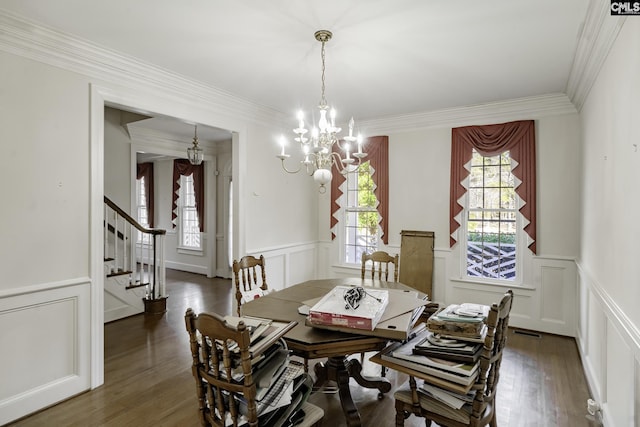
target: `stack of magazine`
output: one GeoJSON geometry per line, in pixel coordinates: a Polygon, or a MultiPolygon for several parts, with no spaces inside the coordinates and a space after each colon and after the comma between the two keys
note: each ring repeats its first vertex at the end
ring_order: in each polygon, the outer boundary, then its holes
{"type": "Polygon", "coordinates": [[[409,374],[424,379],[424,384],[417,390],[422,394],[440,402],[453,410],[462,410],[469,411],[475,395],[475,390],[471,390],[479,374],[480,361],[484,346],[483,344],[487,331],[486,323],[489,307],[476,304],[462,304],[460,305],[451,305],[431,316],[427,322],[427,328],[405,343],[396,343],[388,347],[380,353],[381,359],[404,368],[409,374]]]}
{"type": "MultiPolygon", "coordinates": [[[[251,334],[251,343],[250,348],[253,380],[256,385],[256,402],[259,425],[273,427],[289,425],[292,419],[305,418],[301,408],[306,401],[312,389],[312,378],[304,372],[304,368],[301,363],[290,360],[290,352],[287,348],[285,341],[280,338],[296,323],[279,322],[260,318],[225,316],[226,323],[236,326],[241,320],[245,323],[251,334]]],[[[242,397],[236,397],[241,416],[239,426],[249,425],[246,419],[247,409],[247,404],[242,397]]],[[[241,362],[237,360],[231,371],[232,379],[240,384],[244,379],[241,362]]],[[[224,425],[234,425],[229,414],[224,425]]],[[[230,346],[230,351],[239,351],[238,347],[230,346]]],[[[226,372],[221,365],[221,373],[226,372]]]]}
{"type": "Polygon", "coordinates": [[[478,342],[483,342],[486,335],[487,328],[485,322],[489,311],[489,307],[485,305],[465,303],[460,305],[451,305],[437,312],[428,319],[426,327],[434,333],[439,334],[446,338],[463,339],[478,342]]]}
{"type": "MultiPolygon", "coordinates": [[[[399,365],[404,366],[416,371],[427,375],[453,384],[448,388],[458,392],[463,391],[468,392],[478,375],[479,363],[479,357],[475,361],[465,362],[448,359],[444,354],[438,354],[437,356],[421,354],[422,347],[433,334],[429,330],[424,330],[412,339],[403,344],[390,346],[389,349],[381,354],[381,358],[399,365]]],[[[441,380],[434,383],[443,384],[441,380]]]]}

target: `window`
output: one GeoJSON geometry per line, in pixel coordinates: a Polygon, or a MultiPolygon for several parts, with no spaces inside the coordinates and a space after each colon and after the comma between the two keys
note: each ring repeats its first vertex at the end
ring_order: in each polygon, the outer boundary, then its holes
{"type": "Polygon", "coordinates": [[[195,199],[195,195],[193,175],[180,175],[180,185],[178,201],[179,211],[179,231],[180,247],[191,249],[201,249],[201,239],[199,222],[195,199]]]}
{"type": "Polygon", "coordinates": [[[450,199],[450,217],[449,238],[452,249],[459,240],[461,277],[473,280],[488,279],[515,284],[521,283],[526,279],[524,269],[531,264],[530,254],[536,255],[536,168],[535,123],[532,119],[498,124],[452,128],[450,199]]]}
{"type": "MultiPolygon", "coordinates": [[[[361,264],[361,253],[378,250],[379,244],[388,245],[388,225],[389,221],[388,202],[389,191],[388,178],[388,136],[375,136],[366,138],[363,145],[363,151],[367,151],[366,161],[360,165],[359,171],[346,174],[334,173],[331,183],[331,197],[330,218],[331,236],[332,240],[339,235],[340,249],[336,251],[340,254],[337,260],[342,263],[361,264]]],[[[339,151],[338,147],[334,144],[333,151],[339,151]]]]}
{"type": "Polygon", "coordinates": [[[515,190],[515,181],[511,169],[511,160],[509,150],[494,156],[482,156],[474,148],[470,165],[469,185],[467,195],[466,226],[466,276],[505,280],[514,280],[517,275],[517,210],[518,200],[515,190]]]}
{"type": "Polygon", "coordinates": [[[375,185],[372,178],[372,168],[369,162],[364,162],[357,172],[346,174],[346,194],[342,196],[346,200],[344,228],[345,243],[344,248],[344,262],[360,264],[362,252],[371,252],[377,250],[378,244],[378,233],[380,218],[377,208],[378,201],[374,193],[375,185]]]}
{"type": "Polygon", "coordinates": [[[148,212],[147,208],[146,203],[147,198],[145,192],[145,177],[136,180],[137,188],[136,198],[137,204],[137,220],[142,226],[147,227],[149,226],[148,216],[148,212]]]}
{"type": "MultiPolygon", "coordinates": [[[[138,223],[144,227],[149,228],[149,210],[147,206],[147,201],[148,199],[145,188],[145,178],[143,175],[141,178],[136,180],[136,191],[137,219],[138,223]]],[[[151,235],[137,231],[137,242],[140,243],[149,244],[150,242],[151,235]]]]}

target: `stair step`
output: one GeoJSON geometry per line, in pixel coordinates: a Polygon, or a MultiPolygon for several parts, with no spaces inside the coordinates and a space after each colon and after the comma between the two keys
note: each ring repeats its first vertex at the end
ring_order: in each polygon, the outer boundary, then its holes
{"type": "Polygon", "coordinates": [[[125,287],[125,289],[130,290],[128,289],[133,289],[141,287],[144,287],[150,284],[148,283],[141,283],[137,282],[136,284],[131,284],[125,287]]]}
{"type": "Polygon", "coordinates": [[[132,274],[132,271],[125,271],[121,269],[117,270],[117,271],[107,274],[106,277],[111,277],[125,275],[132,274]]]}

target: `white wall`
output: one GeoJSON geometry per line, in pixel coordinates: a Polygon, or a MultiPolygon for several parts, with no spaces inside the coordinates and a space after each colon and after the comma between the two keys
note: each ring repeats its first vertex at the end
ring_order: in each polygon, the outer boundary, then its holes
{"type": "Polygon", "coordinates": [[[3,183],[3,203],[0,225],[0,347],[0,425],[53,403],[63,396],[76,394],[89,388],[90,378],[90,257],[89,199],[90,195],[88,102],[89,86],[85,77],[0,51],[0,91],[2,98],[0,105],[0,178],[3,183]]]}
{"type": "Polygon", "coordinates": [[[582,190],[579,271],[579,295],[580,303],[578,341],[585,368],[595,399],[602,403],[606,426],[640,426],[640,311],[637,306],[640,301],[640,251],[637,246],[640,239],[640,222],[637,215],[640,210],[640,91],[638,80],[640,73],[640,20],[628,16],[582,109],[580,116],[582,129],[582,190]]]}
{"type": "MultiPolygon", "coordinates": [[[[131,141],[129,136],[125,129],[121,124],[121,111],[113,108],[105,108],[104,131],[104,195],[106,196],[127,213],[132,214],[131,203],[131,192],[136,192],[131,187],[131,141]]],[[[137,215],[131,215],[135,218],[137,215]]]]}
{"type": "MultiPolygon", "coordinates": [[[[526,249],[523,263],[524,281],[511,285],[516,295],[510,324],[526,328],[572,336],[575,332],[575,294],[576,278],[575,259],[578,253],[579,212],[576,208],[580,200],[579,125],[577,113],[553,116],[533,117],[536,121],[538,184],[538,253],[535,257],[526,249]]],[[[440,127],[410,132],[389,132],[389,244],[381,249],[394,253],[400,253],[400,231],[405,230],[435,231],[435,239],[433,299],[444,304],[463,301],[494,302],[504,293],[505,287],[477,283],[467,280],[461,280],[460,245],[449,248],[449,207],[451,127],[440,127]]],[[[327,274],[341,276],[360,275],[359,269],[344,267],[339,261],[338,239],[329,244],[329,199],[326,195],[322,201],[325,209],[319,219],[323,233],[327,274]]],[[[494,118],[492,124],[510,120],[494,118]]]]}
{"type": "Polygon", "coordinates": [[[286,186],[286,192],[278,191],[283,178],[275,153],[275,135],[282,132],[272,124],[281,122],[279,114],[153,67],[85,43],[79,44],[69,37],[0,13],[0,92],[2,96],[0,107],[0,178],[6,183],[4,196],[11,201],[11,208],[2,210],[0,226],[0,333],[2,343],[0,370],[0,424],[4,424],[88,389],[103,384],[103,309],[102,198],[104,190],[121,184],[106,182],[103,167],[105,158],[104,135],[114,130],[104,123],[104,104],[136,111],[148,111],[233,131],[233,157],[234,209],[239,217],[234,232],[234,256],[267,247],[285,248],[293,242],[316,242],[315,204],[309,193],[309,182],[299,175],[286,186]],[[48,349],[44,364],[41,345],[48,349]]]}

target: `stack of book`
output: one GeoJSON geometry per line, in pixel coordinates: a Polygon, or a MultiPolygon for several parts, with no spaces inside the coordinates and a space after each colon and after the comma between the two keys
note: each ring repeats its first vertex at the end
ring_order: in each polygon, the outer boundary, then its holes
{"type": "Polygon", "coordinates": [[[419,373],[419,377],[434,384],[444,387],[449,390],[458,393],[467,393],[471,388],[477,377],[479,368],[479,359],[471,363],[460,362],[440,357],[428,356],[414,352],[416,345],[424,342],[431,334],[429,330],[424,330],[413,338],[405,343],[396,343],[391,345],[381,352],[380,357],[388,362],[408,368],[419,373]]]}
{"type": "MultiPolygon", "coordinates": [[[[266,319],[247,317],[226,316],[225,319],[228,324],[236,326],[240,321],[244,322],[250,332],[250,349],[253,381],[256,385],[256,402],[259,425],[272,426],[282,425],[298,411],[309,395],[312,388],[312,381],[309,375],[304,372],[304,368],[301,363],[290,360],[290,353],[281,337],[297,323],[293,322],[279,322],[266,319]]],[[[239,383],[244,381],[244,377],[240,359],[232,366],[231,375],[234,381],[239,383]]],[[[247,412],[247,404],[242,398],[238,398],[238,406],[243,417],[239,426],[249,425],[244,417],[247,412]]],[[[231,352],[239,352],[237,345],[228,347],[231,352]]],[[[226,421],[225,425],[233,425],[230,415],[226,421]]],[[[225,369],[222,365],[220,372],[224,375],[225,369]]]]}
{"type": "Polygon", "coordinates": [[[380,353],[380,358],[389,363],[385,366],[396,366],[405,368],[401,370],[424,380],[424,384],[417,391],[446,405],[454,410],[469,410],[475,394],[471,389],[479,374],[480,360],[483,349],[482,339],[486,334],[486,318],[489,307],[466,304],[461,306],[449,306],[430,318],[427,324],[427,328],[405,343],[396,343],[388,347],[380,353]]]}

